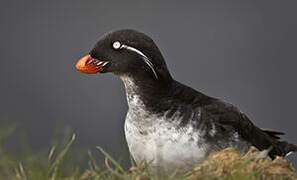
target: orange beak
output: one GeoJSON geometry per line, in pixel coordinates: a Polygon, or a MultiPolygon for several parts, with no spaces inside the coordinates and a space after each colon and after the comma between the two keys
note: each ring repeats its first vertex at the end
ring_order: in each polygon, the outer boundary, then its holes
{"type": "Polygon", "coordinates": [[[99,60],[94,59],[89,55],[87,55],[83,57],[77,62],[76,66],[77,70],[79,70],[81,72],[88,74],[93,74],[97,73],[101,70],[103,66],[97,65],[95,64],[100,61],[97,61],[99,60]]]}

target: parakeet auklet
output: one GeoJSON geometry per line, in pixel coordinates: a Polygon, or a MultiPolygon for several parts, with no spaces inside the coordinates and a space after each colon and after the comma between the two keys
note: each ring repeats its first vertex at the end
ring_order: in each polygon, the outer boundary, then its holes
{"type": "Polygon", "coordinates": [[[157,168],[166,173],[188,170],[205,158],[209,153],[221,150],[228,147],[235,147],[244,153],[252,145],[261,150],[272,148],[269,154],[273,159],[276,156],[284,156],[293,151],[297,151],[297,146],[288,143],[279,139],[279,135],[283,135],[283,133],[258,128],[251,122],[245,114],[232,105],[215,98],[208,96],[174,80],[168,70],[162,54],[151,38],[140,32],[126,29],[112,32],[105,35],[99,39],[95,46],[88,55],[80,59],[76,66],[79,71],[90,74],[111,72],[120,77],[124,83],[126,90],[127,99],[129,108],[125,122],[125,134],[130,152],[137,164],[143,161],[150,162],[152,166],[157,168]]]}

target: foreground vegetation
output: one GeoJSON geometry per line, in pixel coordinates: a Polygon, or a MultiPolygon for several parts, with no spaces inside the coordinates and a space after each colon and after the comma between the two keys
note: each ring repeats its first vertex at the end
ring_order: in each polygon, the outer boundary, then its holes
{"type": "MultiPolygon", "coordinates": [[[[99,165],[93,155],[89,152],[88,168],[84,169],[79,169],[79,163],[75,164],[73,160],[78,157],[71,152],[71,146],[76,138],[74,134],[67,143],[64,143],[63,147],[54,146],[45,154],[31,154],[20,160],[12,154],[6,151],[3,147],[3,141],[13,130],[12,128],[0,131],[0,179],[7,180],[82,180],[86,179],[95,180],[119,180],[123,179],[128,180],[153,180],[158,178],[153,176],[148,165],[144,164],[137,166],[133,165],[129,170],[125,170],[120,164],[105,152],[101,147],[96,147],[105,157],[105,164],[99,165]]],[[[286,180],[297,179],[297,175],[295,171],[288,161],[280,157],[273,160],[266,156],[268,151],[259,152],[256,148],[252,147],[246,155],[242,156],[236,149],[228,148],[220,152],[211,154],[208,158],[191,171],[182,175],[178,175],[174,174],[168,177],[161,179],[182,179],[214,180],[218,179],[229,180],[248,180],[267,179],[271,180],[276,179],[281,179],[286,180]]]]}

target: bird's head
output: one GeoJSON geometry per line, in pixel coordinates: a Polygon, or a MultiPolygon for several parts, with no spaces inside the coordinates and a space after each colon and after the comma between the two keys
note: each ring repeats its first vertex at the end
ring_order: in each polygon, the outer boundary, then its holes
{"type": "Polygon", "coordinates": [[[111,72],[117,75],[121,76],[125,75],[130,76],[153,79],[157,81],[168,80],[172,78],[169,73],[165,62],[160,51],[152,39],[143,33],[132,30],[125,30],[120,30],[108,33],[102,36],[92,49],[89,54],[83,57],[77,62],[76,67],[79,71],[89,74],[102,73],[111,72]]]}

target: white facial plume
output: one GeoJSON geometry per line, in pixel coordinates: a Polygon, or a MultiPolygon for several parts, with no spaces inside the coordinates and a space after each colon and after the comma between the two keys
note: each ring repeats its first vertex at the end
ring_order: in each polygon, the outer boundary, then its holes
{"type": "Polygon", "coordinates": [[[133,47],[123,44],[122,45],[119,41],[115,41],[113,44],[113,48],[116,50],[121,49],[126,49],[130,51],[134,52],[141,56],[144,61],[150,68],[154,74],[157,80],[158,78],[158,76],[154,68],[154,66],[147,56],[139,50],[133,47]]]}

